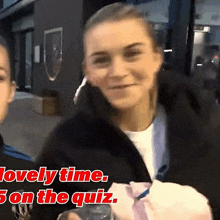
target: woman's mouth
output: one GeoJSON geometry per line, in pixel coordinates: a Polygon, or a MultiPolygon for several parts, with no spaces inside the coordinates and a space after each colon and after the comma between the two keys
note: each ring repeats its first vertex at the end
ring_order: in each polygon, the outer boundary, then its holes
{"type": "Polygon", "coordinates": [[[130,87],[134,85],[135,84],[131,84],[127,85],[122,85],[112,86],[108,88],[110,89],[114,89],[112,90],[117,89],[122,89],[130,87]]]}

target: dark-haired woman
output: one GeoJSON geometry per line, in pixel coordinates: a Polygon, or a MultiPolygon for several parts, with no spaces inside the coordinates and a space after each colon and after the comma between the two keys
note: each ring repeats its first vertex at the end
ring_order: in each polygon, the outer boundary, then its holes
{"type": "MultiPolygon", "coordinates": [[[[4,119],[7,113],[9,103],[13,100],[14,95],[16,87],[15,82],[11,80],[11,51],[5,34],[0,32],[0,124],[4,119]]],[[[13,192],[19,190],[23,190],[32,191],[37,188],[32,184],[25,182],[21,182],[19,183],[15,181],[11,182],[7,182],[3,179],[0,183],[1,194],[0,215],[0,219],[14,219],[16,215],[16,217],[20,219],[26,219],[21,217],[26,217],[27,220],[30,217],[29,212],[30,212],[29,205],[24,205],[23,210],[20,205],[16,206],[12,209],[12,205],[9,201],[9,195],[13,192]],[[4,190],[8,190],[5,194],[4,190]],[[2,201],[5,199],[5,202],[2,201]],[[18,215],[21,214],[21,216],[18,215]]],[[[10,170],[30,170],[34,168],[34,164],[31,159],[31,158],[4,143],[3,138],[0,133],[0,167],[4,167],[5,171],[10,170]]]]}

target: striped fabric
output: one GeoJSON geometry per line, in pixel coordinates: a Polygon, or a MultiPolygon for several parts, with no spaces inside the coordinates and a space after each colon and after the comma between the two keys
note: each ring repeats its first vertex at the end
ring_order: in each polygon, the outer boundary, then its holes
{"type": "Polygon", "coordinates": [[[31,157],[28,156],[20,152],[12,147],[7,145],[3,145],[2,153],[9,156],[16,158],[21,159],[28,161],[32,161],[31,157]]]}

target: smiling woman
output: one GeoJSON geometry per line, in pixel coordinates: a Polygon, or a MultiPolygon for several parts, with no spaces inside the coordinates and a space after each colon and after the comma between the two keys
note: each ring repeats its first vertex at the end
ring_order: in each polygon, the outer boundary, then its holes
{"type": "Polygon", "coordinates": [[[94,27],[86,33],[84,38],[85,48],[85,73],[87,78],[92,85],[98,87],[112,106],[122,113],[117,116],[121,116],[125,115],[129,120],[129,121],[118,120],[118,118],[115,118],[116,123],[119,122],[123,129],[133,131],[141,131],[147,128],[151,122],[155,113],[155,109],[150,108],[150,90],[155,86],[156,76],[162,63],[162,55],[159,49],[156,52],[153,47],[151,37],[147,34],[144,22],[140,19],[125,19],[119,22],[115,21],[106,21],[94,27]],[[138,125],[130,124],[130,116],[136,116],[141,116],[140,120],[136,120],[137,124],[138,125]],[[145,115],[141,114],[142,109],[145,109],[145,115]]]}
{"type": "MultiPolygon", "coordinates": [[[[220,151],[219,140],[219,131],[210,121],[211,111],[216,107],[212,99],[204,100],[199,89],[194,87],[186,77],[180,75],[161,71],[162,57],[161,49],[157,45],[150,24],[145,20],[144,13],[134,6],[122,3],[115,3],[102,8],[89,19],[85,27],[84,36],[84,73],[88,82],[79,93],[75,111],[73,117],[65,121],[56,128],[49,138],[37,161],[37,165],[59,170],[63,167],[75,166],[78,170],[102,170],[104,174],[108,176],[108,182],[101,182],[97,183],[87,182],[61,183],[56,179],[51,186],[57,192],[64,190],[71,195],[76,191],[81,192],[97,190],[98,188],[108,190],[112,184],[124,184],[126,188],[130,182],[144,182],[157,189],[156,179],[171,183],[171,191],[178,185],[189,185],[185,188],[178,187],[179,195],[188,194],[187,198],[182,196],[170,201],[174,206],[165,207],[166,203],[161,203],[150,188],[149,196],[157,199],[151,204],[161,204],[161,207],[155,209],[157,219],[165,219],[166,214],[176,214],[178,207],[174,204],[183,204],[191,208],[187,216],[193,214],[202,217],[203,213],[196,203],[192,206],[189,200],[191,195],[195,195],[198,200],[204,201],[203,206],[209,213],[205,216],[210,216],[210,205],[215,219],[220,219],[220,189],[219,172],[220,166],[219,155],[220,151]],[[163,209],[163,215],[159,211],[163,209]]],[[[56,219],[60,211],[74,208],[70,202],[64,206],[54,205],[43,206],[37,205],[32,219],[56,219]]],[[[115,212],[119,219],[124,219],[128,214],[133,212],[132,206],[127,205],[126,201],[122,201],[124,210],[120,210],[120,214],[115,212]]],[[[142,212],[140,220],[148,218],[146,212],[142,212]]],[[[166,184],[161,184],[160,190],[166,191],[166,184]]],[[[130,219],[139,219],[130,214],[130,219]]],[[[174,215],[172,219],[179,219],[179,216],[174,215]]],[[[165,198],[170,199],[167,193],[165,198]]]]}

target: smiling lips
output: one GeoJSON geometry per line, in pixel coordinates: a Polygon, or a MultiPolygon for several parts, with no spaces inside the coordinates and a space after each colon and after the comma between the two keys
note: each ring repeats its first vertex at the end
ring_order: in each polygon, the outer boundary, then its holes
{"type": "Polygon", "coordinates": [[[108,88],[113,90],[116,89],[122,89],[133,86],[135,84],[131,84],[127,85],[119,85],[110,87],[108,88]]]}

